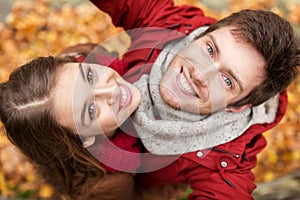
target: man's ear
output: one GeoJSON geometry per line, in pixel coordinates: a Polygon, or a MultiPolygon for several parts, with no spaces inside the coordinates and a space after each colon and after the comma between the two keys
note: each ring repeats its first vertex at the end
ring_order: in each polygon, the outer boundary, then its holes
{"type": "Polygon", "coordinates": [[[230,106],[226,108],[225,107],[225,111],[230,112],[241,112],[248,108],[252,106],[251,104],[247,104],[242,106],[236,107],[230,106]]]}

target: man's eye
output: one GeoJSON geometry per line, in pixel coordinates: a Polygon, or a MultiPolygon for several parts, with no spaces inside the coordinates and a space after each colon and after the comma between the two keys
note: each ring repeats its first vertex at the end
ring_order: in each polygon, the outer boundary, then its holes
{"type": "Polygon", "coordinates": [[[230,79],[224,76],[223,77],[224,81],[227,86],[231,88],[232,87],[232,83],[230,79]]]}
{"type": "Polygon", "coordinates": [[[91,69],[92,68],[88,68],[87,73],[87,79],[90,85],[93,85],[94,83],[95,76],[94,75],[91,69]]]}
{"type": "Polygon", "coordinates": [[[95,104],[93,103],[89,105],[88,109],[88,113],[91,120],[93,120],[95,117],[95,104]]]}
{"type": "Polygon", "coordinates": [[[208,44],[207,45],[207,50],[210,56],[213,57],[214,53],[214,51],[212,47],[208,44]]]}

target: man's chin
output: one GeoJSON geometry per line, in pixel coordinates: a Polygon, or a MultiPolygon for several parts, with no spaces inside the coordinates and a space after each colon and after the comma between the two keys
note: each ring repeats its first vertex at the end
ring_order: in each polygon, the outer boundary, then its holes
{"type": "Polygon", "coordinates": [[[172,97],[174,96],[168,92],[164,91],[161,91],[161,96],[164,102],[169,106],[177,110],[181,110],[181,107],[179,103],[177,102],[179,101],[173,101],[176,100],[176,97],[172,97]]]}
{"type": "Polygon", "coordinates": [[[175,100],[169,97],[167,98],[166,99],[163,95],[162,98],[166,104],[176,110],[182,111],[183,112],[187,112],[197,114],[201,114],[197,111],[199,110],[196,110],[196,113],[194,109],[191,109],[191,107],[182,105],[183,104],[179,104],[181,103],[177,101],[173,101],[175,100]]]}
{"type": "Polygon", "coordinates": [[[183,112],[186,112],[194,114],[205,115],[211,114],[211,110],[193,106],[184,104],[184,103],[181,104],[177,102],[176,103],[168,102],[165,101],[165,103],[166,103],[171,107],[177,110],[179,110],[183,112]]]}
{"type": "Polygon", "coordinates": [[[200,105],[198,101],[192,98],[188,97],[185,98],[184,95],[181,99],[173,93],[174,92],[166,89],[160,88],[160,93],[163,100],[167,105],[177,110],[179,110],[183,112],[187,112],[195,114],[202,114],[204,115],[209,114],[211,113],[211,109],[200,105]],[[194,106],[197,105],[199,106],[194,106]]]}

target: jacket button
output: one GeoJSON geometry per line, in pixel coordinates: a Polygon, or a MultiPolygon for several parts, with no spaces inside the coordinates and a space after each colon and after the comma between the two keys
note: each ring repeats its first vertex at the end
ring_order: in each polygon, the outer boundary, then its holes
{"type": "Polygon", "coordinates": [[[228,165],[229,164],[225,161],[223,161],[222,160],[221,165],[222,168],[226,168],[228,165]]]}
{"type": "Polygon", "coordinates": [[[203,152],[200,151],[199,150],[196,154],[198,158],[201,158],[203,156],[203,152]]]}

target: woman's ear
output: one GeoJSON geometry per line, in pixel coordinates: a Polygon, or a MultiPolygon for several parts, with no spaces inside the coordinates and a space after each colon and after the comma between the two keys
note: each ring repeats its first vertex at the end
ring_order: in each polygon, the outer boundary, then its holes
{"type": "Polygon", "coordinates": [[[225,111],[230,112],[241,112],[248,108],[252,106],[251,104],[247,104],[245,105],[237,107],[231,106],[230,106],[226,108],[225,107],[225,111]]]}
{"type": "Polygon", "coordinates": [[[86,138],[82,139],[83,143],[83,147],[86,148],[94,144],[95,140],[95,136],[93,136],[86,138]]]}

